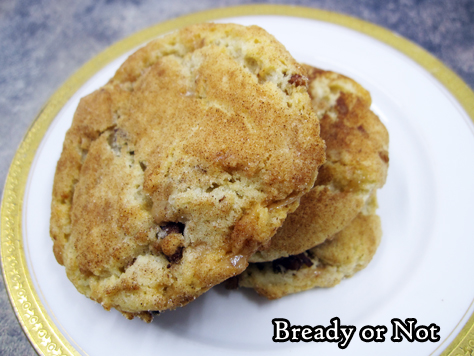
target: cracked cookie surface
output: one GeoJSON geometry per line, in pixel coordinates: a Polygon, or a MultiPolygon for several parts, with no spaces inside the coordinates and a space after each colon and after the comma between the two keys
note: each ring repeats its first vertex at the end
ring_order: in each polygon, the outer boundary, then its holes
{"type": "Polygon", "coordinates": [[[260,28],[218,24],[202,24],[188,27],[153,41],[129,57],[105,86],[81,100],[65,140],[54,181],[50,232],[54,242],[54,253],[58,262],[65,265],[68,277],[80,292],[100,303],[106,309],[115,308],[128,317],[138,316],[150,321],[152,311],[161,311],[185,305],[215,285],[244,271],[249,257],[260,247],[266,244],[289,213],[295,210],[301,197],[314,185],[318,168],[324,162],[324,143],[319,136],[319,124],[307,92],[307,73],[273,37],[260,28]]]}
{"type": "Polygon", "coordinates": [[[306,65],[309,79],[309,90],[314,110],[320,119],[321,129],[321,137],[326,141],[326,162],[321,168],[314,188],[307,194],[302,197],[300,207],[287,218],[283,225],[271,240],[270,244],[258,251],[250,258],[250,262],[263,262],[299,254],[323,242],[340,231],[355,218],[373,192],[385,184],[388,167],[388,151],[389,137],[386,128],[376,115],[370,110],[371,100],[369,92],[353,80],[335,72],[321,70],[306,65]]]}

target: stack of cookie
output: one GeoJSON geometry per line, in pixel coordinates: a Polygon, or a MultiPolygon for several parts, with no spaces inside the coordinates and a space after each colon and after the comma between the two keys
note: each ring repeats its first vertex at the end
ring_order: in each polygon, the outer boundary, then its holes
{"type": "Polygon", "coordinates": [[[154,313],[185,305],[216,285],[233,277],[241,285],[255,288],[258,292],[273,298],[318,285],[330,285],[365,265],[374,253],[380,236],[380,223],[375,214],[375,191],[385,180],[388,159],[386,130],[370,109],[370,95],[349,78],[299,65],[278,41],[262,29],[229,24],[199,24],[157,39],[130,56],[106,85],[81,100],[66,136],[54,179],[51,224],[54,254],[79,292],[100,303],[106,309],[115,308],[128,318],[138,317],[150,322],[154,313]],[[307,274],[310,270],[320,276],[317,282],[307,274]]]}
{"type": "Polygon", "coordinates": [[[228,287],[239,286],[254,288],[258,293],[271,299],[317,287],[331,287],[367,266],[375,253],[382,235],[380,219],[375,213],[377,207],[376,190],[385,184],[388,166],[388,134],[386,128],[370,109],[371,99],[369,92],[353,80],[337,73],[306,66],[309,79],[309,92],[314,110],[320,120],[322,137],[326,143],[327,162],[320,168],[316,183],[312,190],[302,198],[299,208],[289,216],[267,246],[254,254],[250,259],[251,264],[243,274],[227,282],[228,287]]]}

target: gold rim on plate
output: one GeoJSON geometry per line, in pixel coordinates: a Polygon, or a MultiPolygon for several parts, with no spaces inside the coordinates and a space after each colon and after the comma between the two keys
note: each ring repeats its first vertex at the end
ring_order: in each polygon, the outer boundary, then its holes
{"type": "MultiPolygon", "coordinates": [[[[397,35],[386,29],[362,20],[336,13],[317,9],[283,5],[248,5],[242,6],[209,10],[184,16],[155,25],[128,37],[111,46],[88,62],[73,75],[56,91],[37,116],[27,132],[13,159],[5,184],[1,209],[1,260],[6,289],[9,295],[12,306],[24,331],[35,350],[42,355],[80,355],[59,330],[43,306],[34,287],[28,270],[23,246],[22,223],[22,210],[24,194],[30,168],[36,152],[48,128],[60,110],[77,90],[91,77],[113,60],[130,50],[164,33],[192,24],[230,17],[257,15],[277,15],[312,19],[336,24],[368,35],[387,44],[405,54],[423,67],[443,84],[458,101],[474,122],[474,92],[453,72],[440,61],[417,45],[397,35]]],[[[443,351],[442,356],[455,356],[470,355],[474,350],[474,313],[452,343],[443,351]]]]}

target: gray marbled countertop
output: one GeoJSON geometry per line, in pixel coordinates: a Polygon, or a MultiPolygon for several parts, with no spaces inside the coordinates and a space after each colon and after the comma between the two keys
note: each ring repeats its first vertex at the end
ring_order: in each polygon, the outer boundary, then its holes
{"type": "MultiPolygon", "coordinates": [[[[42,106],[64,81],[87,61],[112,44],[135,32],[165,20],[182,15],[212,8],[254,3],[254,1],[236,0],[199,1],[177,0],[170,2],[146,0],[108,0],[104,1],[86,0],[76,2],[60,1],[6,0],[0,2],[0,192],[1,193],[12,157],[28,127],[42,106]]],[[[474,89],[474,0],[359,0],[300,0],[296,1],[259,1],[265,3],[300,5],[334,11],[363,19],[387,28],[413,41],[437,57],[461,77],[470,87],[474,89]]],[[[5,356],[16,355],[35,355],[12,310],[3,282],[0,278],[0,354],[5,356]]]]}

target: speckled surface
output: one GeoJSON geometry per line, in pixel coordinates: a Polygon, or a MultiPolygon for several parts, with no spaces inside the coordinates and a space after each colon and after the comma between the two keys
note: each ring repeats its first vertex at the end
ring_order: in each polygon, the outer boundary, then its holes
{"type": "MultiPolygon", "coordinates": [[[[171,2],[146,0],[116,1],[109,0],[105,1],[85,0],[78,2],[22,0],[0,0],[0,192],[3,192],[3,186],[13,155],[28,127],[42,106],[64,81],[87,61],[113,43],[135,32],[162,21],[182,15],[213,8],[257,3],[253,1],[225,0],[203,0],[199,1],[175,0],[171,2]]],[[[474,0],[362,0],[358,1],[342,0],[302,0],[298,1],[259,1],[259,3],[289,4],[306,6],[339,12],[366,20],[385,27],[413,41],[437,57],[458,74],[470,87],[474,89],[474,0]]],[[[0,355],[37,355],[24,335],[13,312],[4,287],[4,281],[0,278],[0,355]]]]}

